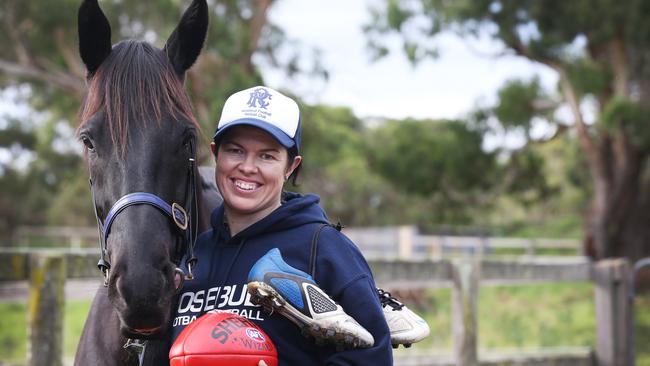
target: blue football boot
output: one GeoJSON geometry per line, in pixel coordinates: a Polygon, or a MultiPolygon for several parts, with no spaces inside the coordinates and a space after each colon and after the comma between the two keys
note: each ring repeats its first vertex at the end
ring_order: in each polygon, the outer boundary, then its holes
{"type": "Polygon", "coordinates": [[[292,267],[284,261],[279,250],[275,247],[258,260],[249,272],[248,281],[248,291],[251,295],[251,302],[260,305],[269,313],[278,312],[297,325],[305,337],[314,337],[316,344],[321,345],[327,343],[335,345],[337,349],[366,348],[371,347],[374,343],[374,337],[355,320],[344,312],[341,306],[336,303],[325,292],[321,290],[310,275],[292,267]]]}

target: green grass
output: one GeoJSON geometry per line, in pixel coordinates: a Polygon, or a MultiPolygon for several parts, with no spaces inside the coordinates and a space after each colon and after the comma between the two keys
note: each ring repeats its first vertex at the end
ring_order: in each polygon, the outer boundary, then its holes
{"type": "Polygon", "coordinates": [[[27,322],[25,305],[14,303],[0,303],[0,360],[11,361],[24,359],[26,354],[26,347],[27,329],[26,324],[27,322]]]}
{"type": "Polygon", "coordinates": [[[646,294],[643,296],[637,297],[635,303],[635,342],[637,358],[637,366],[650,366],[650,347],[646,346],[650,343],[650,294],[646,294]]]}
{"type": "MultiPolygon", "coordinates": [[[[24,360],[26,356],[27,324],[27,320],[26,305],[19,303],[0,303],[0,361],[12,362],[24,360]]],[[[70,301],[66,302],[64,318],[64,356],[71,357],[74,355],[81,331],[90,306],[90,300],[86,301],[70,301]]]]}
{"type": "Polygon", "coordinates": [[[78,342],[91,304],[91,300],[85,301],[70,301],[66,303],[64,326],[64,354],[67,356],[72,357],[75,353],[78,342]]]}
{"type": "MultiPolygon", "coordinates": [[[[482,287],[479,292],[478,307],[478,335],[479,347],[483,349],[504,348],[529,348],[571,346],[593,346],[595,342],[595,312],[593,304],[593,287],[589,284],[540,284],[538,285],[491,287],[482,287]]],[[[426,309],[413,309],[425,317],[432,330],[431,336],[412,347],[420,350],[443,349],[452,349],[450,289],[427,290],[427,301],[431,306],[426,309]]]]}
{"type": "MultiPolygon", "coordinates": [[[[482,350],[552,347],[595,347],[595,312],[593,302],[593,288],[591,284],[580,284],[562,283],[520,286],[482,287],[479,294],[478,325],[479,346],[482,350]]],[[[450,289],[432,289],[426,291],[425,308],[417,308],[414,303],[408,306],[422,315],[431,327],[431,336],[407,350],[401,348],[396,352],[425,352],[434,351],[451,354],[452,343],[450,289]]],[[[0,361],[14,362],[24,360],[26,352],[26,305],[17,303],[0,303],[0,361]]],[[[637,297],[635,305],[637,366],[650,366],[650,348],[644,346],[650,343],[650,295],[637,297]]],[[[67,358],[73,356],[91,301],[69,301],[65,308],[64,333],[64,352],[67,358]]]]}
{"type": "MultiPolygon", "coordinates": [[[[593,286],[587,283],[557,283],[520,286],[482,287],[479,292],[478,307],[478,336],[479,348],[483,350],[552,347],[595,347],[596,339],[596,327],[593,286]]],[[[431,328],[431,336],[409,349],[400,348],[397,352],[429,352],[452,353],[452,346],[450,289],[427,290],[426,301],[429,306],[422,308],[410,307],[423,316],[431,328]]],[[[637,358],[637,366],[650,366],[650,348],[644,346],[650,343],[650,295],[637,297],[635,305],[636,326],[635,330],[637,358]]]]}

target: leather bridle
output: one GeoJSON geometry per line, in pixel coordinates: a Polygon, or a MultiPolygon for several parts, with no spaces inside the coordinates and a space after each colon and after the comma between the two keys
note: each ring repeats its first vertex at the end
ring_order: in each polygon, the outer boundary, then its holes
{"type": "Polygon", "coordinates": [[[181,282],[177,288],[177,292],[182,286],[184,281],[193,279],[192,269],[198,260],[194,255],[194,249],[198,228],[198,214],[195,178],[196,166],[196,155],[194,141],[189,141],[191,154],[189,159],[185,200],[185,208],[174,201],[171,205],[157,195],[146,192],[134,192],[124,195],[114,203],[103,221],[99,218],[92,177],[89,178],[95,216],[97,221],[99,235],[100,257],[97,266],[104,276],[104,287],[109,285],[111,265],[107,254],[107,241],[112,224],[118,215],[130,206],[146,204],[156,208],[172,220],[184,242],[182,246],[177,244],[175,256],[172,260],[176,266],[175,273],[180,275],[181,282]],[[187,275],[179,268],[180,262],[186,254],[186,265],[188,271],[187,275]]]}

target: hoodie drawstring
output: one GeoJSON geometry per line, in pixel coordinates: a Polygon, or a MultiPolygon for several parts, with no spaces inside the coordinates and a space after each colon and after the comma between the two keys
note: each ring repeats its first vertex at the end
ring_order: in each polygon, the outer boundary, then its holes
{"type": "Polygon", "coordinates": [[[219,285],[220,290],[223,286],[228,280],[235,262],[236,262],[240,254],[242,249],[246,242],[246,238],[242,238],[242,239],[233,258],[230,263],[227,271],[223,281],[219,285]]]}

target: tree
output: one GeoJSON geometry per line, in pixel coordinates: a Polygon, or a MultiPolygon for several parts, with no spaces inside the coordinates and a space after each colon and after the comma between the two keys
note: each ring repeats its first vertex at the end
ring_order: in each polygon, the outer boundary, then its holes
{"type": "Polygon", "coordinates": [[[462,121],[452,121],[408,120],[389,121],[374,130],[371,139],[371,157],[372,167],[402,192],[420,200],[430,200],[436,212],[429,212],[427,216],[438,223],[457,224],[472,224],[470,215],[488,207],[501,172],[496,160],[496,154],[485,152],[481,147],[483,138],[479,131],[470,128],[462,121]]]}
{"type": "Polygon", "coordinates": [[[650,173],[648,163],[650,152],[650,133],[648,128],[650,92],[650,3],[642,0],[615,1],[611,0],[537,1],[501,0],[454,1],[422,0],[405,1],[385,0],[382,6],[373,12],[373,21],[367,28],[370,43],[378,58],[390,51],[378,38],[384,34],[399,33],[406,56],[414,62],[436,55],[435,36],[449,30],[467,37],[487,35],[501,43],[503,53],[513,54],[547,67],[558,74],[558,93],[546,95],[531,81],[504,86],[499,104],[493,111],[504,127],[528,129],[533,122],[540,119],[556,127],[558,134],[571,130],[577,137],[590,174],[593,193],[591,206],[587,214],[585,229],[585,244],[596,258],[626,256],[635,259],[650,254],[650,224],[650,173]],[[558,120],[556,111],[562,106],[570,111],[571,120],[564,122],[558,120]]]}
{"type": "Polygon", "coordinates": [[[399,216],[388,210],[395,209],[397,192],[390,187],[382,177],[372,171],[368,163],[366,143],[367,127],[347,108],[318,105],[312,106],[302,104],[301,109],[303,152],[304,160],[297,189],[303,192],[316,192],[321,196],[322,204],[333,222],[339,221],[347,226],[363,226],[396,223],[395,218],[399,216]]]}
{"type": "MultiPolygon", "coordinates": [[[[23,90],[15,101],[4,102],[19,104],[28,111],[23,121],[0,115],[0,149],[14,157],[30,156],[29,162],[21,167],[0,163],[0,185],[3,189],[3,197],[0,201],[0,236],[4,236],[19,223],[39,223],[80,224],[91,223],[94,218],[86,206],[90,201],[89,192],[83,188],[88,182],[78,149],[60,146],[75,146],[73,133],[61,133],[62,128],[72,131],[77,123],[76,115],[85,92],[85,69],[78,55],[76,17],[81,0],[34,1],[4,0],[0,13],[0,71],[0,91],[23,90]]],[[[204,52],[187,76],[186,83],[199,120],[206,132],[199,146],[206,146],[226,96],[238,89],[261,83],[263,79],[254,63],[265,60],[290,74],[309,72],[297,68],[295,60],[301,48],[278,54],[291,41],[280,28],[268,21],[267,13],[276,0],[228,0],[211,2],[210,27],[204,52]]],[[[113,42],[131,38],[147,40],[161,47],[190,1],[166,0],[132,1],[105,0],[100,2],[113,28],[113,42]]],[[[204,161],[208,158],[208,148],[201,150],[204,161]]]]}

